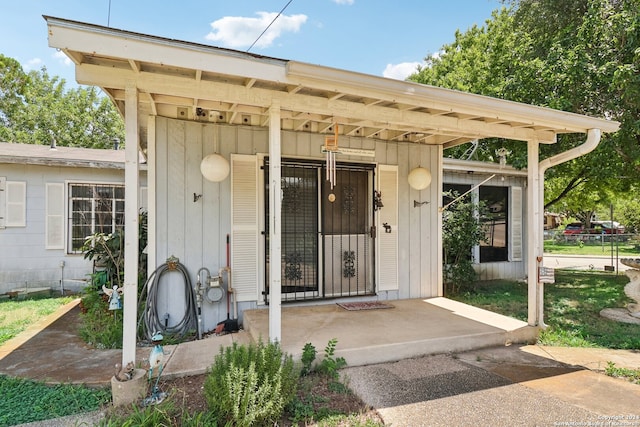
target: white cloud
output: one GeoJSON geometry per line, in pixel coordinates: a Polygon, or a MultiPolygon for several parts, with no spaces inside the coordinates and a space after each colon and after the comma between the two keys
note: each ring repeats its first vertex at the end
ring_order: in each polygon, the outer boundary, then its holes
{"type": "Polygon", "coordinates": [[[70,58],[65,54],[61,51],[59,50],[54,53],[53,57],[59,60],[59,62],[60,62],[66,66],[71,66],[72,62],[70,58]]]}
{"type": "Polygon", "coordinates": [[[276,39],[286,32],[297,32],[300,28],[307,20],[307,16],[302,14],[294,15],[281,15],[271,24],[278,14],[275,12],[257,12],[258,18],[244,17],[224,17],[211,23],[212,31],[204,37],[208,40],[218,42],[227,47],[236,48],[249,47],[271,23],[269,28],[255,44],[256,47],[265,48],[271,46],[276,39]]]}
{"type": "Polygon", "coordinates": [[[337,4],[341,4],[350,5],[354,4],[354,0],[332,0],[337,4]]]}
{"type": "Polygon", "coordinates": [[[25,63],[22,64],[23,68],[27,71],[33,70],[40,69],[43,64],[43,61],[39,58],[36,57],[29,60],[25,63]]]}
{"type": "Polygon", "coordinates": [[[418,62],[404,62],[406,63],[392,64],[388,64],[383,72],[383,76],[389,78],[401,80],[404,80],[410,75],[417,72],[417,67],[425,64],[418,62]]]}

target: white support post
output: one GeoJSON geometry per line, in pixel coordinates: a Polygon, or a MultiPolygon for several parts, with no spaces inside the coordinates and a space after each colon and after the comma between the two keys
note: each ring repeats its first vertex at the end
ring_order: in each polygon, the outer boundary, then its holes
{"type": "Polygon", "coordinates": [[[269,113],[269,210],[270,214],[269,239],[269,257],[270,261],[269,276],[269,337],[272,342],[281,341],[281,224],[281,203],[282,199],[281,184],[281,130],[280,119],[281,115],[279,102],[273,101],[269,113]]]}
{"type": "Polygon", "coordinates": [[[541,192],[540,187],[541,183],[539,177],[539,145],[537,141],[528,141],[527,186],[527,203],[529,214],[527,221],[527,266],[528,288],[528,324],[535,327],[538,323],[538,256],[542,257],[541,244],[543,238],[538,229],[542,217],[540,212],[543,208],[543,203],[540,199],[541,192]]]}
{"type": "Polygon", "coordinates": [[[138,92],[136,87],[128,84],[125,90],[125,246],[123,323],[123,338],[122,367],[131,362],[135,365],[136,351],[138,263],[139,229],[139,163],[138,110],[138,92]]]}

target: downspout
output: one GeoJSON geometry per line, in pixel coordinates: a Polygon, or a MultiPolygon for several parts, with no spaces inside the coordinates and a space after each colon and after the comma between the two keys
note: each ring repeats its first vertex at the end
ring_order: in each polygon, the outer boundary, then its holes
{"type": "MultiPolygon", "coordinates": [[[[601,139],[601,129],[588,129],[586,141],[583,144],[539,162],[538,168],[539,198],[540,203],[544,208],[544,175],[547,169],[577,158],[586,154],[594,150],[598,145],[601,139]]],[[[544,239],[543,236],[544,223],[543,214],[538,216],[537,220],[537,233],[535,233],[535,249],[534,256],[529,258],[536,260],[536,273],[538,272],[538,267],[543,266],[544,239]]],[[[536,274],[537,296],[537,315],[536,324],[542,328],[546,328],[544,321],[544,284],[540,283],[536,274]]]]}

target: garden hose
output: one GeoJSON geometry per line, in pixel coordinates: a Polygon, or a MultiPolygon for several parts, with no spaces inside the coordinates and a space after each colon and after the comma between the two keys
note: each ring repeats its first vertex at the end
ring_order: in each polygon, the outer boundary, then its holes
{"type": "Polygon", "coordinates": [[[140,296],[140,301],[146,293],[145,306],[138,323],[138,330],[143,326],[142,332],[147,340],[151,340],[153,335],[157,332],[162,332],[166,334],[174,334],[182,337],[198,328],[196,296],[186,269],[177,259],[172,257],[168,259],[165,263],[159,266],[149,277],[140,296]],[[161,319],[157,309],[158,303],[158,292],[160,280],[164,274],[171,271],[177,271],[181,273],[184,279],[185,312],[181,320],[173,326],[169,327],[166,322],[166,319],[161,319]]]}

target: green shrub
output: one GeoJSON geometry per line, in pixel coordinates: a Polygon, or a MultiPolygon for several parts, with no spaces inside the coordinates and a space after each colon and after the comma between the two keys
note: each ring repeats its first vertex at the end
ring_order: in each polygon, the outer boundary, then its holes
{"type": "Polygon", "coordinates": [[[100,349],[113,349],[122,347],[123,321],[123,315],[122,310],[108,310],[109,302],[103,298],[102,291],[94,283],[86,288],[81,301],[81,317],[82,321],[79,326],[79,335],[84,341],[93,346],[100,349]]]}
{"type": "MultiPolygon", "coordinates": [[[[109,304],[108,299],[104,297],[102,287],[105,286],[110,289],[114,286],[122,287],[124,276],[124,232],[121,228],[110,234],[96,233],[86,238],[82,250],[85,258],[93,261],[100,269],[95,271],[91,276],[91,283],[85,290],[81,303],[81,324],[79,328],[79,335],[87,343],[100,349],[122,348],[123,314],[122,310],[109,310],[109,304]]],[[[147,245],[148,231],[147,223],[148,216],[146,212],[142,211],[139,216],[139,251],[138,294],[146,281],[147,255],[143,252],[147,245]]],[[[141,312],[140,307],[137,312],[141,312]]],[[[123,304],[127,302],[123,300],[123,304]]]]}
{"type": "Polygon", "coordinates": [[[307,375],[312,372],[313,364],[316,358],[317,352],[315,346],[310,343],[306,343],[303,348],[303,352],[301,357],[301,361],[303,366],[302,368],[301,375],[307,375]]]}
{"type": "Polygon", "coordinates": [[[317,369],[319,372],[328,376],[333,380],[337,380],[339,376],[338,370],[346,366],[347,365],[346,360],[342,357],[335,357],[335,351],[337,344],[337,339],[333,337],[327,344],[325,348],[325,352],[324,356],[317,369]]]}
{"type": "Polygon", "coordinates": [[[237,426],[242,426],[272,424],[281,417],[285,407],[295,396],[299,374],[294,368],[292,357],[282,352],[278,343],[265,344],[261,341],[256,345],[239,345],[234,342],[232,346],[221,350],[216,357],[205,382],[204,389],[209,408],[216,418],[219,425],[231,424],[237,426]]]}

